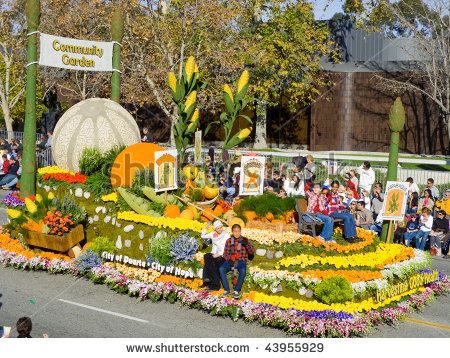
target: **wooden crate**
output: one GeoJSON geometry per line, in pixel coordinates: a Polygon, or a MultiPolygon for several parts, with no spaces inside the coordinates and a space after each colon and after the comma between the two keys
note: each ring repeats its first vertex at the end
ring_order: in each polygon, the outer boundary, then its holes
{"type": "Polygon", "coordinates": [[[25,242],[30,245],[55,251],[61,252],[65,252],[76,245],[84,239],[84,230],[82,225],[78,225],[73,229],[65,236],[50,235],[36,232],[32,231],[28,231],[28,233],[25,238],[25,242]]]}

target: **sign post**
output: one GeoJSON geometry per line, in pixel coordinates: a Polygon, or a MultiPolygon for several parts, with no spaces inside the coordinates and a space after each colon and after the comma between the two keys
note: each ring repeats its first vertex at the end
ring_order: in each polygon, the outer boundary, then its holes
{"type": "Polygon", "coordinates": [[[20,192],[22,197],[26,197],[35,194],[36,146],[36,88],[37,66],[37,48],[38,34],[37,30],[39,26],[40,18],[40,0],[27,0],[25,9],[27,21],[27,68],[25,118],[24,125],[24,136],[22,166],[23,170],[21,180],[20,192]]]}
{"type": "Polygon", "coordinates": [[[123,12],[121,8],[117,7],[114,12],[112,17],[111,28],[112,39],[114,43],[112,63],[113,69],[111,81],[111,100],[112,100],[118,103],[120,102],[120,98],[121,74],[120,70],[121,54],[121,42],[123,37],[124,27],[123,12]]]}

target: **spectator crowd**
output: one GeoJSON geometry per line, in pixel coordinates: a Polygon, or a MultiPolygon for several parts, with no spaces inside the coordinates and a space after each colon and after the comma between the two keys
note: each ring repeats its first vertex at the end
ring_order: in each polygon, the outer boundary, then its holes
{"type": "Polygon", "coordinates": [[[5,139],[0,139],[0,153],[1,157],[0,166],[0,187],[5,190],[9,190],[16,187],[16,186],[19,181],[22,170],[21,160],[22,158],[22,143],[15,139],[9,141],[5,139]]]}
{"type": "MultiPolygon", "coordinates": [[[[375,173],[370,163],[366,161],[358,168],[348,170],[341,181],[326,179],[323,183],[316,181],[316,167],[313,156],[308,155],[300,165],[290,166],[282,164],[278,170],[273,170],[270,161],[266,164],[266,177],[264,181],[264,191],[274,193],[280,197],[303,197],[307,199],[307,213],[299,213],[296,217],[297,221],[301,220],[308,221],[312,216],[323,223],[320,238],[326,241],[332,241],[333,228],[336,221],[343,225],[343,235],[348,242],[357,242],[356,227],[373,230],[380,236],[382,229],[382,210],[385,197],[382,183],[376,181],[375,173]]],[[[407,178],[409,187],[405,219],[394,224],[396,242],[423,250],[429,249],[433,255],[442,255],[447,258],[449,249],[450,189],[441,194],[430,177],[425,188],[422,192],[412,178],[407,178]]],[[[241,155],[238,149],[233,158],[221,157],[214,153],[214,148],[210,147],[204,161],[208,177],[217,183],[220,195],[227,201],[232,202],[239,196],[240,166],[241,155]]]]}

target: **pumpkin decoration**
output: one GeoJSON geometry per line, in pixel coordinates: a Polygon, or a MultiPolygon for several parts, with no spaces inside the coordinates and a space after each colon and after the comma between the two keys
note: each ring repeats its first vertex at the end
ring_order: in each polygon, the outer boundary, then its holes
{"type": "Polygon", "coordinates": [[[180,209],[177,205],[173,204],[168,204],[165,208],[164,212],[164,216],[170,218],[176,218],[180,216],[180,209]]]}
{"type": "Polygon", "coordinates": [[[134,177],[138,171],[142,171],[146,168],[153,170],[154,164],[154,152],[164,150],[165,148],[153,143],[137,143],[126,148],[117,156],[111,169],[111,183],[114,188],[122,186],[131,187],[134,177]]]}
{"type": "Polygon", "coordinates": [[[87,242],[87,243],[83,245],[82,250],[84,253],[92,244],[92,242],[87,242]]]}
{"type": "Polygon", "coordinates": [[[194,220],[194,214],[192,210],[186,209],[182,211],[179,217],[182,218],[192,220],[194,220]]]}
{"type": "Polygon", "coordinates": [[[75,172],[79,171],[78,163],[82,152],[84,148],[98,148],[101,152],[105,152],[117,145],[131,145],[140,142],[140,132],[135,120],[124,108],[117,103],[108,99],[100,98],[92,98],[80,102],[73,106],[63,114],[57,123],[54,130],[52,140],[52,155],[57,165],[61,168],[75,172]]]}
{"type": "Polygon", "coordinates": [[[257,217],[257,215],[255,211],[244,211],[244,215],[247,220],[247,221],[251,221],[256,219],[257,217]]]}
{"type": "Polygon", "coordinates": [[[270,212],[268,212],[265,216],[268,221],[270,221],[274,220],[274,215],[270,212]]]}
{"type": "Polygon", "coordinates": [[[209,208],[207,208],[203,210],[201,216],[201,221],[206,222],[207,222],[211,221],[215,219],[215,214],[213,210],[209,208]]]}

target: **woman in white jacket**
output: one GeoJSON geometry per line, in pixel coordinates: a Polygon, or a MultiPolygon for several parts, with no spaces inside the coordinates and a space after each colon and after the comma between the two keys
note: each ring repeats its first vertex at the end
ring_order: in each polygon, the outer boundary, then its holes
{"type": "Polygon", "coordinates": [[[211,244],[212,246],[211,252],[204,255],[203,283],[203,287],[208,286],[209,290],[220,290],[220,282],[219,267],[224,263],[223,255],[225,244],[230,235],[223,230],[223,225],[218,219],[213,223],[214,231],[208,233],[208,230],[211,226],[211,222],[202,230],[201,237],[207,245],[211,244]]]}
{"type": "Polygon", "coordinates": [[[304,186],[304,181],[300,179],[297,175],[293,175],[290,179],[286,179],[284,182],[283,188],[285,189],[287,196],[303,196],[305,195],[304,186]]]}

